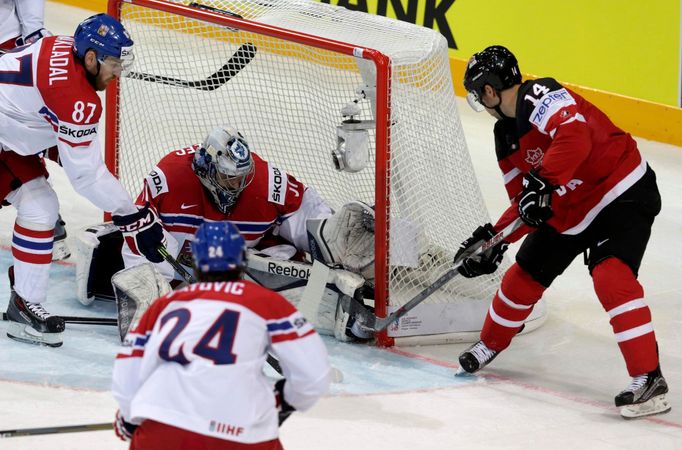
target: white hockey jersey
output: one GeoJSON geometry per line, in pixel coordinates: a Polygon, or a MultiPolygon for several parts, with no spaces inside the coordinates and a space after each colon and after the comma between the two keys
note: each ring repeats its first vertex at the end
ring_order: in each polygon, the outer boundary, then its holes
{"type": "Polygon", "coordinates": [[[43,27],[44,5],[44,0],[0,0],[0,43],[21,36],[25,36],[38,30],[43,27]]]}
{"type": "Polygon", "coordinates": [[[85,69],[75,58],[72,50],[73,38],[68,36],[55,36],[44,38],[29,46],[18,48],[0,56],[0,151],[12,151],[21,155],[33,155],[57,145],[61,163],[74,189],[104,211],[122,215],[134,213],[136,209],[130,196],[105,166],[98,137],[98,124],[102,110],[99,97],[87,78],[85,69]]]}
{"type": "Polygon", "coordinates": [[[128,333],[114,364],[112,389],[123,416],[127,421],[138,424],[147,418],[204,435],[244,443],[255,443],[275,439],[278,435],[278,420],[272,383],[263,371],[268,350],[279,359],[287,380],[284,390],[284,399],[298,410],[307,410],[327,391],[330,380],[330,367],[326,349],[318,334],[300,313],[283,296],[248,281],[195,283],[156,300],[145,312],[137,325],[128,333]]]}

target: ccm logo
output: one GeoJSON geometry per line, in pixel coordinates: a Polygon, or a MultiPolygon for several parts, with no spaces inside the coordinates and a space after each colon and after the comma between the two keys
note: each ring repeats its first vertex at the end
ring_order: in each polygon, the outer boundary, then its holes
{"type": "Polygon", "coordinates": [[[59,134],[65,134],[71,137],[78,138],[84,137],[93,134],[97,132],[97,126],[88,129],[78,130],[74,130],[64,125],[59,125],[59,134]]]}
{"type": "Polygon", "coordinates": [[[310,269],[299,269],[295,267],[290,267],[288,266],[284,267],[273,262],[268,262],[268,272],[274,274],[303,279],[309,279],[310,273],[310,269]]]}

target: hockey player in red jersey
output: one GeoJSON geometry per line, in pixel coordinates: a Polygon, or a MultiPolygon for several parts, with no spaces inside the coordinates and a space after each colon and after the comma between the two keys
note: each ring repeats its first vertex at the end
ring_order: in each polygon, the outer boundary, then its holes
{"type": "Polygon", "coordinates": [[[104,90],[110,81],[118,77],[132,62],[132,41],[121,24],[110,16],[99,14],[83,21],[72,36],[55,36],[45,37],[28,46],[20,47],[0,56],[0,140],[0,198],[17,209],[12,244],[14,266],[9,270],[12,292],[7,311],[9,322],[6,333],[13,339],[56,347],[62,345],[63,319],[49,314],[42,305],[46,298],[49,270],[52,257],[54,227],[58,217],[59,203],[55,192],[47,181],[47,173],[39,154],[56,145],[64,169],[74,189],[101,209],[112,213],[117,226],[136,241],[143,252],[153,261],[161,261],[158,252],[152,251],[163,239],[161,227],[148,207],[138,209],[120,183],[105,167],[97,135],[101,106],[96,90],[104,90]]]}
{"type": "MultiPolygon", "coordinates": [[[[321,333],[334,335],[341,340],[367,339],[372,336],[356,325],[355,316],[368,311],[350,299],[357,299],[366,281],[360,273],[373,273],[374,250],[373,209],[359,202],[350,202],[335,214],[313,187],[306,185],[287,172],[264,160],[251,150],[246,138],[231,126],[220,126],[213,129],[202,143],[172,152],[163,157],[145,178],[143,189],[137,200],[138,205],[149,204],[160,219],[164,228],[168,252],[186,267],[191,266],[190,244],[195,231],[202,223],[227,220],[234,224],[243,235],[249,248],[253,248],[246,276],[260,284],[276,290],[295,303],[301,296],[311,275],[311,262],[303,261],[302,256],[307,254],[332,267],[327,278],[328,291],[319,294],[322,307],[317,309],[316,317],[308,317],[321,333]]],[[[121,245],[115,230],[103,223],[78,236],[77,249],[79,254],[77,271],[78,299],[84,304],[90,304],[95,296],[106,297],[113,287],[109,279],[123,267],[111,265],[112,256],[121,254],[121,245]],[[103,286],[103,292],[97,293],[93,286],[103,286]]],[[[123,248],[123,262],[126,268],[144,265],[145,261],[131,239],[126,238],[123,248]]],[[[175,285],[182,280],[169,263],[155,264],[155,270],[169,281],[176,277],[175,285]]],[[[131,291],[140,283],[123,281],[119,288],[128,297],[149,298],[148,290],[139,295],[131,291]]],[[[128,271],[127,280],[135,280],[134,271],[128,271]]]]}
{"type": "Polygon", "coordinates": [[[155,300],[127,336],[114,364],[112,391],[120,407],[115,424],[116,434],[126,441],[132,437],[131,449],[282,449],[277,428],[293,411],[309,409],[328,389],[331,371],[325,346],[311,325],[285,298],[254,283],[241,279],[246,263],[246,244],[239,231],[230,222],[206,222],[199,227],[191,246],[197,282],[155,300]],[[278,381],[273,388],[263,369],[269,351],[278,357],[286,378],[278,381]]]}
{"type": "Polygon", "coordinates": [[[528,234],[516,255],[516,261],[505,274],[484,322],[480,341],[461,354],[459,359],[462,370],[471,373],[480,370],[508,346],[543,293],[577,256],[583,253],[599,300],[607,314],[633,383],[614,398],[626,418],[667,412],[671,409],[665,397],[668,389],[660,369],[657,346],[649,309],[644,300],[644,293],[637,276],[654,220],[662,207],[655,174],[641,155],[633,138],[613,124],[602,111],[552,78],[543,78],[522,82],[516,58],[503,46],[492,46],[472,56],[468,63],[464,81],[470,104],[478,111],[486,110],[497,119],[494,130],[497,157],[511,204],[494,226],[487,224],[478,228],[462,246],[455,259],[463,259],[460,274],[471,277],[492,273],[498,266],[509,242],[501,243],[482,256],[469,256],[466,251],[475,243],[487,239],[519,217],[526,224],[511,235],[509,241],[513,242],[528,234]]]}

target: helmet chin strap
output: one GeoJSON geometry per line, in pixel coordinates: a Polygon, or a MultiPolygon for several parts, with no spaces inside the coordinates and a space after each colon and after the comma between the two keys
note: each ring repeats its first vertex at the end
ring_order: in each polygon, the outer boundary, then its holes
{"type": "Polygon", "coordinates": [[[502,119],[510,119],[512,118],[508,116],[503,113],[501,109],[501,98],[500,91],[496,89],[496,93],[499,99],[499,101],[497,105],[492,108],[493,109],[499,114],[502,119]]]}

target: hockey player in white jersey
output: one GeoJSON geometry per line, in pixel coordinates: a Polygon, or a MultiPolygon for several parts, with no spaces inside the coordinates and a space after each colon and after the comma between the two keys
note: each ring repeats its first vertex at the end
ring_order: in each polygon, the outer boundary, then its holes
{"type": "Polygon", "coordinates": [[[31,44],[43,37],[53,35],[49,31],[44,28],[43,20],[44,18],[44,0],[0,0],[0,50],[9,50],[24,45],[31,44]]]}
{"type": "Polygon", "coordinates": [[[114,223],[127,235],[132,236],[145,256],[156,262],[162,260],[155,248],[164,241],[162,231],[157,219],[147,206],[138,209],[120,183],[106,168],[103,162],[97,133],[102,107],[96,91],[105,89],[109,83],[129,67],[133,60],[133,42],[121,24],[107,14],[99,14],[82,21],[73,36],[51,36],[42,38],[31,45],[17,48],[0,57],[0,144],[0,198],[17,209],[12,242],[13,267],[9,269],[12,292],[7,311],[8,320],[7,335],[13,339],[56,347],[62,345],[63,319],[48,313],[42,305],[46,298],[53,245],[54,227],[58,217],[59,203],[55,192],[47,181],[47,171],[39,155],[43,150],[56,146],[65,172],[75,190],[103,210],[113,214],[114,223]]]}
{"type": "MultiPolygon", "coordinates": [[[[24,45],[29,45],[46,36],[52,36],[51,32],[44,28],[44,0],[0,0],[0,54],[24,45]]],[[[59,214],[55,227],[52,261],[64,260],[70,256],[70,251],[66,242],[67,235],[64,221],[59,214]]],[[[48,154],[58,162],[58,153],[56,147],[53,147],[44,153],[48,154]]]]}
{"type": "Polygon", "coordinates": [[[154,301],[127,335],[114,364],[112,392],[120,407],[116,417],[115,431],[124,441],[132,438],[131,449],[239,448],[262,449],[282,449],[278,436],[278,427],[293,411],[309,409],[328,389],[331,371],[325,346],[313,328],[291,303],[278,294],[242,278],[246,263],[246,244],[236,227],[228,222],[206,222],[200,226],[191,245],[197,282],[154,301]],[[286,378],[278,381],[274,387],[262,370],[269,352],[278,358],[286,378]]]}

